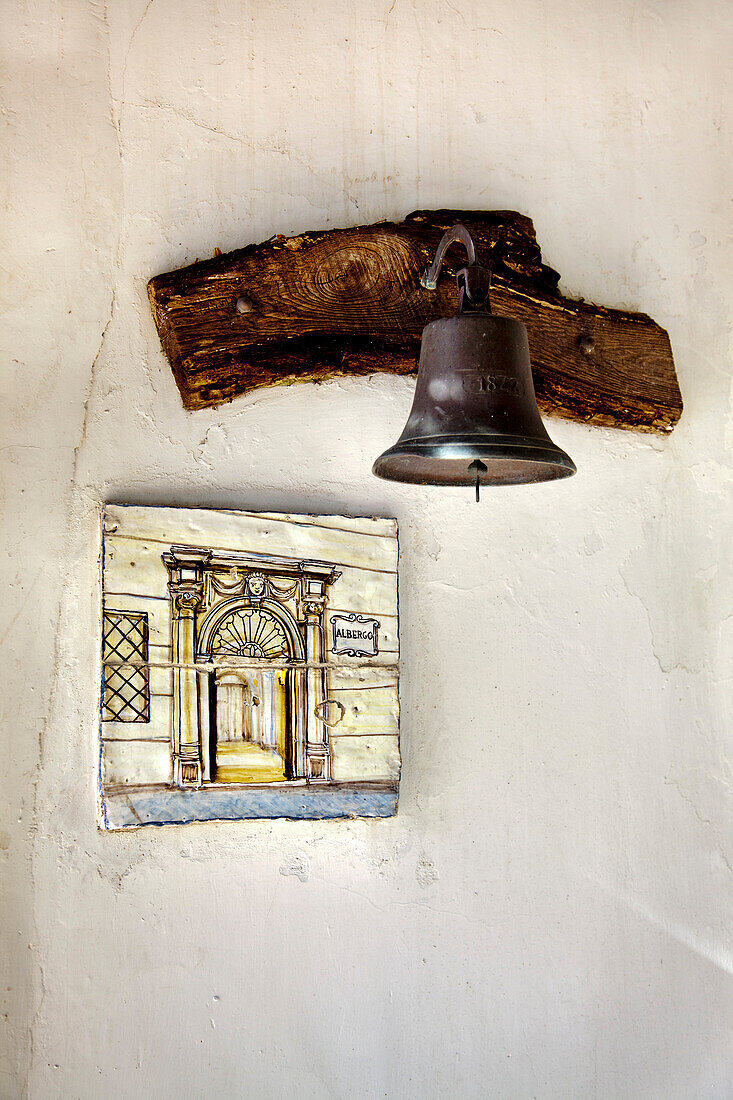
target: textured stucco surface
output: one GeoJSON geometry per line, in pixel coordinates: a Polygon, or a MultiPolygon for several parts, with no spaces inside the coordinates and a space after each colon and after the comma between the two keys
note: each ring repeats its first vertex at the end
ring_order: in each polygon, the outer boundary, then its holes
{"type": "Polygon", "coordinates": [[[6,1024],[2,1097],[323,1097],[678,1098],[731,1096],[731,1052],[730,654],[733,625],[731,542],[730,5],[721,1],[457,3],[125,0],[6,3],[3,14],[2,323],[4,517],[2,671],[2,986],[6,1024]],[[533,216],[547,261],[562,272],[565,292],[649,313],[669,330],[687,409],[672,437],[657,439],[554,422],[550,430],[580,468],[569,482],[484,494],[393,487],[370,476],[370,460],[398,435],[410,403],[412,382],[385,377],[263,392],[218,410],[185,414],[154,331],[144,289],[150,275],[279,232],[353,224],[438,206],[515,208],[533,216]],[[98,504],[119,501],[397,516],[401,528],[402,784],[399,816],[388,821],[218,824],[102,835],[95,825],[98,504]]]}

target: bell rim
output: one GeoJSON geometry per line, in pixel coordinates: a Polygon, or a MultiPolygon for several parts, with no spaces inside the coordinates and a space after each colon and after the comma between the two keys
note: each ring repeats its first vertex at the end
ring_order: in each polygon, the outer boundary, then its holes
{"type": "Polygon", "coordinates": [[[372,465],[372,473],[381,479],[408,484],[419,484],[450,487],[473,485],[476,480],[476,470],[469,470],[469,464],[477,459],[491,463],[486,473],[479,475],[481,485],[510,485],[539,483],[544,481],[565,479],[578,473],[576,465],[567,453],[550,441],[546,444],[534,444],[530,441],[505,440],[457,441],[453,438],[450,442],[439,444],[422,441],[401,441],[381,454],[372,465]],[[512,463],[514,471],[513,476],[496,477],[504,462],[506,475],[512,463]],[[451,471],[449,478],[446,467],[451,471]]]}

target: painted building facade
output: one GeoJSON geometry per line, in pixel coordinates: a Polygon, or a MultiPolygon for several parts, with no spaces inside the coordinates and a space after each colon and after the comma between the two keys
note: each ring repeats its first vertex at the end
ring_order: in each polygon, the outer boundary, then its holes
{"type": "Polygon", "coordinates": [[[399,775],[398,696],[397,538],[395,521],[384,519],[107,506],[103,534],[102,687],[100,776],[101,820],[108,827],[157,821],[246,816],[334,816],[394,812],[399,775]]]}

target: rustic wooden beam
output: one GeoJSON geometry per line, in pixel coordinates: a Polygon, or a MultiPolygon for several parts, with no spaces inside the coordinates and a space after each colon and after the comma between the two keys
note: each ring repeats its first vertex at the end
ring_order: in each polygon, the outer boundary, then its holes
{"type": "Polygon", "coordinates": [[[667,333],[644,314],[629,313],[566,299],[558,291],[559,275],[543,263],[531,220],[515,212],[442,211],[413,212],[404,222],[308,233],[288,238],[281,236],[151,279],[148,291],[157,328],[186,409],[213,406],[260,387],[385,371],[404,375],[416,371],[422,329],[429,321],[455,313],[457,293],[453,274],[466,260],[459,246],[449,251],[437,292],[426,291],[419,284],[419,274],[430,262],[445,228],[462,221],[474,236],[480,262],[498,245],[491,296],[494,313],[519,318],[527,327],[539,405],[546,411],[588,423],[650,431],[670,431],[681,416],[682,402],[667,333]]]}

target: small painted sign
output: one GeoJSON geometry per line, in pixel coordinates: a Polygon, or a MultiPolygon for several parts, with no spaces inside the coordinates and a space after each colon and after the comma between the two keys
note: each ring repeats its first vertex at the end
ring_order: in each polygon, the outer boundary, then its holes
{"type": "Polygon", "coordinates": [[[332,653],[350,656],[376,656],[378,652],[378,633],[380,624],[378,619],[366,617],[353,612],[346,615],[334,615],[331,620],[333,636],[333,642],[332,653]]]}

